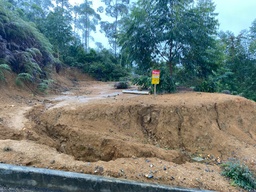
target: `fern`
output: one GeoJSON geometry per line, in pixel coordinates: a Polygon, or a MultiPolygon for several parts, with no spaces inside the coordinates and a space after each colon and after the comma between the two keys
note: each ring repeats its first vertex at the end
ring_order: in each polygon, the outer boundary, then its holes
{"type": "Polygon", "coordinates": [[[49,88],[49,87],[53,81],[54,80],[49,79],[47,80],[43,80],[38,86],[38,90],[43,93],[47,93],[47,91],[49,88]]]}
{"type": "Polygon", "coordinates": [[[11,71],[11,69],[9,65],[7,64],[0,64],[0,80],[5,80],[4,71],[11,71]]]}
{"type": "Polygon", "coordinates": [[[29,52],[32,56],[34,58],[38,57],[42,57],[42,54],[39,49],[32,47],[34,48],[28,48],[27,47],[26,52],[29,52]]]}
{"type": "Polygon", "coordinates": [[[32,82],[33,76],[28,73],[22,73],[18,74],[18,75],[15,80],[16,85],[20,86],[21,87],[25,86],[24,85],[24,83],[28,82],[32,82]]]}
{"type": "MultiPolygon", "coordinates": [[[[26,51],[21,51],[16,53],[15,56],[16,59],[19,64],[19,69],[15,72],[19,72],[33,74],[33,75],[36,79],[36,75],[42,72],[42,70],[38,63],[37,62],[33,57],[32,52],[30,49],[26,51]]],[[[40,61],[40,58],[36,58],[39,59],[40,61]]]]}
{"type": "MultiPolygon", "coordinates": [[[[40,79],[45,77],[42,72],[43,69],[46,65],[54,63],[54,58],[52,54],[53,53],[52,46],[48,39],[37,29],[35,23],[27,22],[21,19],[19,14],[16,8],[10,3],[4,0],[0,0],[0,33],[4,39],[8,42],[10,41],[11,52],[12,56],[12,60],[8,60],[7,62],[0,60],[0,63],[8,63],[11,67],[14,72],[18,74],[18,75],[15,81],[18,86],[24,86],[24,83],[33,82],[35,86],[35,79],[37,83],[43,81],[40,79]]],[[[3,65],[0,70],[0,80],[4,79],[3,65]]],[[[44,82],[40,87],[43,89],[44,82]]]]}
{"type": "Polygon", "coordinates": [[[42,72],[41,68],[40,67],[36,62],[30,61],[26,63],[25,64],[25,71],[28,73],[35,73],[36,74],[42,72]]]}

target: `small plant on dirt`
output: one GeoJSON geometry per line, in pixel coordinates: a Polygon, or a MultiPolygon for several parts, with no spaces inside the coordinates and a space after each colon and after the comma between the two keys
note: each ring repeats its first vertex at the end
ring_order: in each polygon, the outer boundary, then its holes
{"type": "Polygon", "coordinates": [[[30,81],[31,82],[33,78],[32,75],[31,75],[28,73],[22,73],[18,74],[18,75],[15,80],[16,85],[21,86],[19,87],[23,87],[25,82],[29,82],[30,81]]]}
{"type": "Polygon", "coordinates": [[[0,80],[4,80],[5,79],[4,75],[4,71],[11,71],[11,69],[9,65],[7,64],[0,64],[0,80]]]}
{"type": "Polygon", "coordinates": [[[48,90],[50,85],[51,85],[52,82],[53,84],[53,80],[49,79],[45,80],[43,80],[40,84],[39,82],[38,89],[39,91],[43,93],[46,93],[47,95],[47,90],[48,90]]]}
{"type": "Polygon", "coordinates": [[[236,160],[231,160],[233,161],[229,161],[223,164],[222,163],[223,172],[222,170],[222,175],[231,179],[232,183],[231,184],[235,186],[238,186],[246,190],[252,190],[256,189],[256,178],[255,176],[249,169],[245,164],[241,164],[240,162],[236,160]]]}

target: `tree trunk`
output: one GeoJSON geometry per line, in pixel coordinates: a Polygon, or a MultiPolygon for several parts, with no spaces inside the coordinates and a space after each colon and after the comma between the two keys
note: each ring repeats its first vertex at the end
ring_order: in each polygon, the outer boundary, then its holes
{"type": "Polygon", "coordinates": [[[173,75],[173,63],[170,61],[168,61],[168,64],[170,76],[171,78],[173,75]]]}
{"type": "MultiPolygon", "coordinates": [[[[115,21],[115,33],[114,42],[114,46],[115,58],[117,58],[117,24],[118,16],[118,12],[116,12],[115,21]]],[[[116,10],[114,11],[117,11],[117,0],[116,0],[115,4],[116,10]]]]}
{"type": "Polygon", "coordinates": [[[172,63],[173,57],[173,52],[172,51],[173,47],[173,43],[171,40],[170,44],[169,55],[168,64],[170,76],[170,79],[173,75],[173,61],[172,63]]]}

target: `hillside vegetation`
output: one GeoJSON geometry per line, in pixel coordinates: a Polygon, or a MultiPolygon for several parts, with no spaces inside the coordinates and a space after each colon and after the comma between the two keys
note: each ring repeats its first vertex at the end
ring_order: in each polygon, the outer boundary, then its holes
{"type": "Polygon", "coordinates": [[[218,31],[218,20],[213,1],[173,1],[173,3],[155,0],[146,1],[140,0],[131,5],[128,1],[103,1],[107,7],[100,7],[95,11],[92,6],[93,1],[86,1],[74,6],[67,0],[49,0],[45,1],[37,0],[0,0],[0,74],[1,84],[3,84],[6,71],[12,71],[16,76],[16,84],[22,87],[29,86],[30,90],[46,92],[52,82],[51,72],[55,71],[58,73],[64,66],[74,67],[85,73],[89,74],[100,81],[130,81],[144,89],[152,89],[151,80],[151,73],[153,69],[161,70],[158,91],[162,93],[173,92],[181,88],[187,88],[203,92],[223,92],[242,96],[256,101],[256,61],[255,57],[256,47],[256,20],[252,23],[251,27],[236,35],[231,31],[218,31]],[[101,38],[93,39],[91,32],[96,31],[99,26],[109,41],[109,45],[104,45],[100,42],[96,42],[101,38]],[[105,21],[100,17],[105,14],[114,19],[113,21],[105,21]],[[93,41],[96,48],[92,49],[91,46],[93,41]],[[107,50],[104,46],[111,47],[107,50]]]}
{"type": "Polygon", "coordinates": [[[33,82],[34,85],[40,86],[44,81],[48,79],[47,69],[48,69],[52,66],[56,65],[57,61],[53,56],[52,46],[46,37],[36,28],[35,24],[27,22],[21,19],[15,12],[13,13],[8,10],[10,4],[3,2],[5,1],[0,1],[0,63],[2,67],[0,70],[1,79],[4,79],[4,70],[10,70],[17,74],[16,81],[17,85],[21,85],[21,87],[25,83],[33,82]]]}

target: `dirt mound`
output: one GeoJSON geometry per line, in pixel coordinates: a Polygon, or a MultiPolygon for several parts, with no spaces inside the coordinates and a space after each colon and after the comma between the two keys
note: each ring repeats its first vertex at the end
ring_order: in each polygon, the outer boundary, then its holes
{"type": "Polygon", "coordinates": [[[216,94],[189,93],[185,94],[156,96],[157,98],[149,96],[142,96],[134,98],[126,99],[111,98],[101,102],[86,104],[82,104],[73,108],[68,107],[64,107],[52,109],[34,109],[29,115],[37,123],[33,130],[39,135],[44,135],[40,142],[44,144],[51,143],[58,151],[73,155],[77,160],[92,161],[96,161],[100,160],[107,161],[125,157],[156,157],[166,160],[171,161],[178,155],[171,150],[176,150],[185,152],[190,155],[200,154],[206,157],[210,154],[212,158],[218,158],[225,159],[239,155],[240,151],[238,146],[243,146],[245,141],[248,145],[252,147],[256,145],[256,129],[255,125],[256,119],[256,106],[254,102],[238,97],[216,94]],[[170,157],[171,152],[174,155],[170,157]]]}

